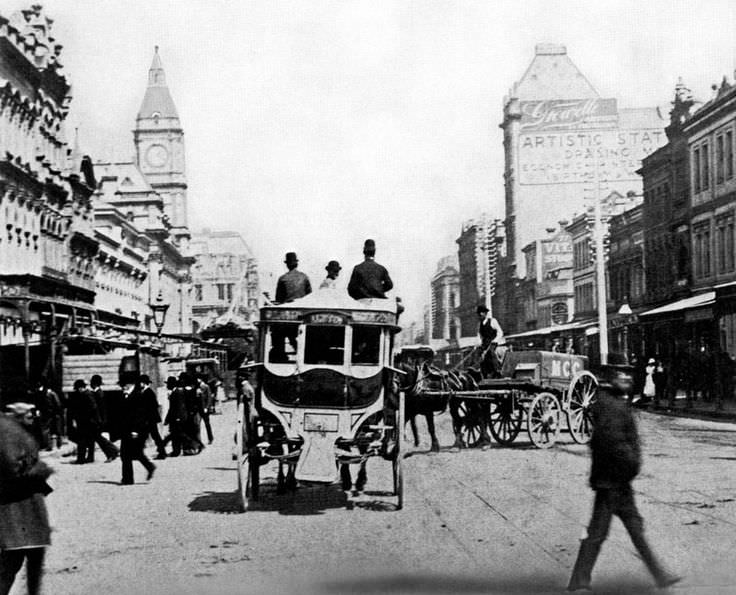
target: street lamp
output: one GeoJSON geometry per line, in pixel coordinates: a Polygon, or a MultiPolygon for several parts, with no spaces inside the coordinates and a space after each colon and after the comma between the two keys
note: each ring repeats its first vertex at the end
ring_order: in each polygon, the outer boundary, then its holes
{"type": "Polygon", "coordinates": [[[152,309],[154,324],[157,330],[157,337],[160,338],[165,321],[166,315],[169,308],[169,304],[164,302],[161,291],[159,291],[158,295],[153,303],[149,304],[151,311],[152,309]]]}
{"type": "Polygon", "coordinates": [[[633,312],[628,302],[628,297],[625,296],[622,304],[618,310],[617,314],[622,315],[631,315],[633,312]]]}

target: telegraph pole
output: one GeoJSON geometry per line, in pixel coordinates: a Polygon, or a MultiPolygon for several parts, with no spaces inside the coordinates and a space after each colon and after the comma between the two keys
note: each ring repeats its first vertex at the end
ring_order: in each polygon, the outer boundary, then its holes
{"type": "Polygon", "coordinates": [[[604,229],[602,219],[601,197],[600,188],[601,185],[598,176],[598,169],[596,166],[596,186],[594,202],[594,234],[596,261],[597,309],[598,313],[599,339],[600,363],[605,366],[608,362],[609,349],[608,342],[607,317],[607,307],[606,284],[604,254],[604,229]]]}

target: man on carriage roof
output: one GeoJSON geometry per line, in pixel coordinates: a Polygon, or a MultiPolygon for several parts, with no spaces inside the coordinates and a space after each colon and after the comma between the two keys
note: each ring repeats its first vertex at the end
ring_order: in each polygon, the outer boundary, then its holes
{"type": "Polygon", "coordinates": [[[385,293],[393,288],[393,283],[386,268],[375,261],[375,242],[371,239],[366,239],[364,245],[363,252],[365,260],[354,267],[352,273],[348,286],[348,293],[352,298],[357,300],[367,298],[386,298],[385,293]]]}
{"type": "Polygon", "coordinates": [[[311,285],[308,276],[297,269],[299,261],[295,252],[286,253],[284,262],[288,268],[288,272],[280,276],[277,282],[275,297],[275,303],[286,303],[305,296],[311,293],[311,285]]]}

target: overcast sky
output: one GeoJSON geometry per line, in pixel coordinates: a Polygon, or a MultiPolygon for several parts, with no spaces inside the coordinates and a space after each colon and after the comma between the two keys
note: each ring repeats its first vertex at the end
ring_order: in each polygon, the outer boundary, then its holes
{"type": "MultiPolygon", "coordinates": [[[[55,36],[64,46],[62,61],[74,87],[70,123],[79,126],[83,150],[96,158],[132,156],[132,127],[144,94],[154,46],[158,44],[167,79],[185,131],[190,227],[239,230],[255,252],[263,273],[281,274],[284,251],[298,251],[302,267],[318,285],[328,259],[339,259],[348,278],[351,266],[361,260],[362,240],[371,236],[378,244],[377,260],[388,267],[413,319],[418,317],[428,294],[428,281],[440,257],[454,252],[462,222],[484,211],[503,217],[502,103],[509,88],[524,74],[539,41],[565,44],[572,59],[603,97],[616,97],[622,107],[668,106],[677,77],[681,75],[700,100],[709,98],[711,84],[734,74],[734,0],[584,1],[501,1],[307,2],[187,0],[45,0],[45,14],[55,19],[55,36]]],[[[32,3],[5,0],[3,14],[32,3]]]]}

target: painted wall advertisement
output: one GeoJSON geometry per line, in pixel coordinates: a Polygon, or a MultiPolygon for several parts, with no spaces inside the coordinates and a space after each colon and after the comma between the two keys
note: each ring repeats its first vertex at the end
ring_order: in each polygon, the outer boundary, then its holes
{"type": "Polygon", "coordinates": [[[582,183],[598,179],[613,181],[638,180],[636,172],[641,166],[641,159],[666,142],[666,136],[661,127],[626,129],[619,128],[615,99],[588,99],[571,101],[543,101],[521,102],[522,116],[518,150],[519,160],[518,167],[519,183],[523,185],[536,185],[582,183]]]}

